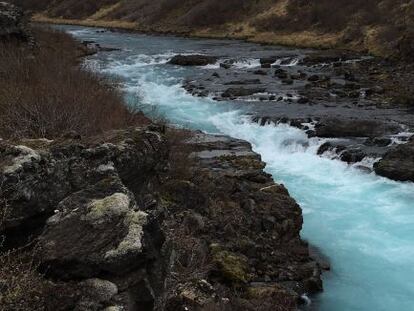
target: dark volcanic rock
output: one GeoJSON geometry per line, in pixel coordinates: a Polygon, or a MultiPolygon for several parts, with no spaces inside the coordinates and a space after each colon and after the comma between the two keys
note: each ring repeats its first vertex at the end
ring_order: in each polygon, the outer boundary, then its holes
{"type": "Polygon", "coordinates": [[[228,63],[220,63],[220,68],[226,69],[230,69],[232,66],[232,64],[228,63]]]}
{"type": "Polygon", "coordinates": [[[226,98],[230,97],[249,96],[257,93],[261,93],[266,91],[266,89],[264,88],[246,88],[241,87],[237,88],[230,88],[223,92],[222,97],[226,97],[226,98]]]}
{"type": "Polygon", "coordinates": [[[168,63],[170,64],[182,66],[205,66],[211,64],[213,64],[217,62],[217,57],[204,55],[177,55],[170,59],[168,63]]]}
{"type": "Polygon", "coordinates": [[[366,156],[366,155],[362,150],[358,149],[348,149],[341,153],[341,160],[350,164],[350,163],[354,163],[362,161],[366,156]]]}
{"type": "Polygon", "coordinates": [[[325,142],[325,143],[321,145],[318,149],[317,154],[320,155],[324,154],[324,153],[329,151],[333,149],[335,147],[329,142],[325,142]]]}
{"type": "Polygon", "coordinates": [[[278,283],[282,284],[287,281],[295,283],[295,287],[299,294],[321,290],[321,283],[319,279],[320,269],[315,262],[309,260],[308,246],[298,239],[302,224],[302,216],[299,207],[290,197],[284,186],[275,184],[270,175],[263,172],[265,165],[257,154],[252,151],[250,145],[243,141],[222,136],[210,136],[203,134],[199,134],[189,143],[194,143],[197,151],[196,155],[200,160],[201,170],[197,179],[202,182],[198,185],[206,192],[207,196],[221,202],[212,207],[216,216],[212,216],[211,211],[198,208],[202,216],[210,218],[210,225],[214,224],[215,230],[205,230],[203,237],[209,241],[213,257],[218,265],[215,275],[219,279],[236,284],[256,284],[266,279],[272,284],[278,283]],[[288,272],[283,266],[288,262],[294,268],[288,272]],[[295,262],[289,259],[294,253],[296,257],[295,262]],[[251,217],[253,210],[256,216],[251,217]],[[232,206],[231,210],[225,207],[232,206]]]}
{"type": "Polygon", "coordinates": [[[92,186],[68,196],[58,204],[55,215],[49,218],[45,231],[39,238],[43,264],[48,268],[48,273],[63,279],[93,277],[103,272],[115,274],[122,274],[132,270],[145,261],[144,245],[144,227],[147,223],[147,214],[139,210],[133,196],[116,176],[105,179],[92,186]]]}
{"type": "Polygon", "coordinates": [[[275,76],[280,79],[284,79],[288,78],[288,75],[286,71],[282,69],[276,69],[275,72],[275,76]]]}
{"type": "Polygon", "coordinates": [[[224,85],[246,85],[257,84],[261,84],[261,80],[259,79],[248,79],[246,80],[237,80],[224,83],[224,85]]]}
{"type": "Polygon", "coordinates": [[[258,69],[260,70],[255,70],[253,73],[253,74],[258,75],[263,75],[263,76],[267,75],[267,72],[263,70],[258,69]]]}
{"type": "Polygon", "coordinates": [[[260,64],[263,65],[269,65],[269,66],[274,63],[275,63],[278,58],[276,57],[263,57],[265,58],[260,58],[260,64]]]}
{"type": "Polygon", "coordinates": [[[375,171],[377,174],[394,180],[401,181],[410,181],[414,182],[414,140],[412,140],[406,144],[400,145],[389,151],[379,162],[374,165],[375,171]]]}
{"type": "MultiPolygon", "coordinates": [[[[320,291],[322,287],[320,266],[309,257],[308,245],[299,238],[303,220],[301,210],[283,185],[275,184],[270,175],[263,171],[265,165],[247,142],[227,137],[192,133],[184,145],[179,145],[180,151],[190,148],[191,154],[179,154],[185,167],[184,173],[177,164],[163,127],[149,126],[140,128],[107,133],[103,136],[87,139],[63,139],[58,141],[28,140],[13,143],[6,141],[0,141],[0,198],[7,201],[10,216],[0,230],[12,239],[14,235],[32,235],[33,231],[27,231],[27,223],[34,222],[39,230],[35,233],[39,246],[40,267],[50,281],[72,284],[75,289],[69,293],[71,303],[63,306],[73,310],[102,310],[108,307],[123,310],[184,310],[190,306],[192,310],[208,309],[221,310],[223,301],[229,298],[234,302],[247,300],[256,310],[263,301],[275,306],[289,300],[288,310],[295,310],[302,294],[320,291]],[[234,296],[234,288],[241,289],[242,296],[234,296]],[[275,293],[275,297],[264,294],[275,293]]],[[[240,310],[229,304],[229,310],[240,310]]]]}
{"type": "Polygon", "coordinates": [[[5,227],[12,227],[19,226],[34,217],[52,214],[59,202],[69,195],[96,183],[113,171],[119,172],[120,176],[138,184],[144,178],[142,172],[148,172],[155,168],[163,155],[160,151],[160,143],[159,134],[144,130],[119,132],[115,143],[108,139],[106,143],[98,144],[75,140],[61,141],[33,140],[23,141],[18,144],[12,144],[5,142],[0,142],[0,156],[2,160],[0,168],[0,183],[4,190],[3,194],[10,204],[9,213],[9,221],[5,222],[5,227]],[[134,137],[138,137],[141,139],[133,141],[134,137]],[[133,177],[138,179],[132,181],[133,177]]]}
{"type": "Polygon", "coordinates": [[[382,136],[388,134],[395,134],[401,131],[401,127],[399,125],[371,120],[347,119],[349,120],[337,119],[328,119],[320,122],[316,127],[316,135],[319,137],[328,137],[332,138],[349,137],[373,137],[382,136]]]}

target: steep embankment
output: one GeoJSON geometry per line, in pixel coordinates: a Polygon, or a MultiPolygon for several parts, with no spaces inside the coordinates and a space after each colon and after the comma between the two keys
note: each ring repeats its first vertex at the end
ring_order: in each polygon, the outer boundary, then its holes
{"type": "Polygon", "coordinates": [[[196,36],[243,38],[251,41],[321,48],[347,48],[383,56],[393,56],[412,59],[413,55],[414,4],[413,0],[392,0],[344,1],[332,1],[280,0],[276,1],[256,0],[207,1],[203,0],[192,1],[160,0],[121,1],[117,0],[95,1],[81,1],[77,0],[65,1],[31,0],[22,3],[36,12],[34,21],[80,24],[94,26],[107,26],[158,32],[175,33],[196,36]]]}

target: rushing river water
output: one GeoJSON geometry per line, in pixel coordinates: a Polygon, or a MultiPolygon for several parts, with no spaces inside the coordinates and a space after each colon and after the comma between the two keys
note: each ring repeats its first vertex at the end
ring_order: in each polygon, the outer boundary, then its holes
{"type": "Polygon", "coordinates": [[[305,221],[302,236],[320,249],[330,259],[332,271],[324,274],[324,293],[312,298],[312,309],[328,311],[380,311],[414,310],[414,185],[410,183],[398,183],[364,172],[338,161],[317,156],[316,151],[323,141],[315,138],[309,139],[301,130],[285,125],[270,125],[263,126],[250,122],[248,115],[255,105],[247,107],[224,102],[216,102],[211,99],[193,97],[181,88],[181,82],[188,75],[211,74],[215,68],[180,68],[165,64],[171,56],[180,53],[203,53],[239,57],[239,67],[258,67],[258,59],[253,57],[259,54],[276,53],[285,49],[275,47],[265,48],[257,45],[233,41],[199,40],[120,33],[100,32],[95,29],[64,26],[65,30],[82,40],[93,40],[103,45],[119,47],[121,51],[106,52],[90,58],[88,62],[95,70],[120,77],[123,81],[128,99],[132,104],[138,103],[147,112],[161,114],[174,123],[208,132],[222,133],[249,141],[267,164],[267,171],[273,174],[276,181],[285,184],[292,195],[302,205],[305,221]]]}

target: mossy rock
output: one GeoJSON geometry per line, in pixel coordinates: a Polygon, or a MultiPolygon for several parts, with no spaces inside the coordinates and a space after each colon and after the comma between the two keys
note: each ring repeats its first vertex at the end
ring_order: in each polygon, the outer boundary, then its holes
{"type": "Polygon", "coordinates": [[[220,275],[225,281],[230,283],[234,285],[242,285],[247,283],[250,279],[248,262],[246,258],[242,255],[241,255],[227,251],[220,250],[215,245],[212,250],[213,256],[213,261],[219,269],[220,275]]]}

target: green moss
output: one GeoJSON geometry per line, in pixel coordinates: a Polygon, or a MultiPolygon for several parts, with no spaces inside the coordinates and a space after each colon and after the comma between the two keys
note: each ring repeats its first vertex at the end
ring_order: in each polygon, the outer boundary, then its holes
{"type": "Polygon", "coordinates": [[[124,224],[128,229],[128,233],[120,243],[116,249],[111,250],[106,253],[105,258],[111,260],[121,257],[126,256],[133,253],[140,253],[142,249],[142,240],[144,233],[144,227],[147,222],[147,214],[141,211],[135,212],[130,211],[126,216],[124,220],[124,224]]]}
{"type": "Polygon", "coordinates": [[[218,266],[224,280],[233,284],[234,285],[239,285],[244,284],[248,282],[250,277],[249,274],[249,268],[247,260],[244,256],[240,255],[227,251],[219,250],[218,246],[214,245],[212,250],[214,263],[218,266]]]}
{"type": "Polygon", "coordinates": [[[86,216],[86,220],[94,224],[102,223],[109,219],[123,215],[128,211],[130,203],[130,199],[126,194],[120,193],[116,193],[112,195],[99,200],[92,201],[89,205],[89,211],[86,216]]]}

